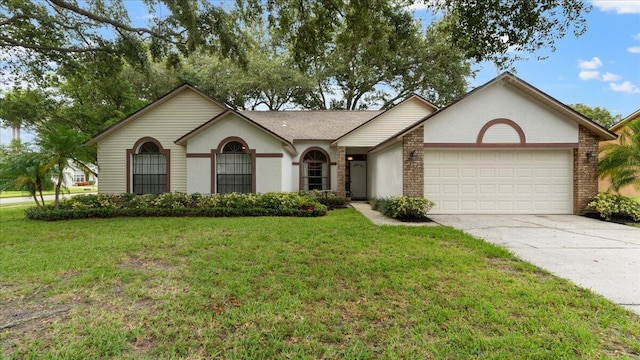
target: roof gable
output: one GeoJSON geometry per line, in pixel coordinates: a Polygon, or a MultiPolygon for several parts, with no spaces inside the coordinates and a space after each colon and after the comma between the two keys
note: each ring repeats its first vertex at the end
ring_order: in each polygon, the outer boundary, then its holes
{"type": "Polygon", "coordinates": [[[292,142],[276,133],[263,126],[255,121],[239,112],[232,109],[227,109],[227,110],[204,123],[177,139],[174,143],[183,146],[187,144],[188,140],[221,121],[230,116],[235,115],[242,120],[247,122],[263,131],[269,135],[284,143],[286,149],[292,154],[296,154],[298,152],[292,142]]]}
{"type": "Polygon", "coordinates": [[[403,109],[409,103],[413,102],[417,102],[425,106],[433,111],[437,111],[439,108],[424,98],[417,94],[413,94],[413,95],[405,99],[399,103],[384,111],[379,113],[378,115],[374,117],[360,125],[345,133],[334,141],[331,145],[336,145],[339,141],[344,139],[360,131],[362,131],[372,124],[380,119],[393,113],[403,109]]]}
{"type": "Polygon", "coordinates": [[[609,130],[613,132],[623,127],[628,123],[636,119],[640,119],[640,109],[636,110],[636,111],[620,121],[611,127],[609,130]]]}
{"type": "Polygon", "coordinates": [[[564,104],[514,75],[509,72],[506,72],[478,87],[444,107],[427,116],[411,127],[394,136],[395,137],[401,137],[413,130],[429,119],[436,117],[456,106],[460,102],[481,92],[491,85],[502,82],[512,87],[533,99],[554,110],[566,118],[579,124],[587,128],[604,140],[611,140],[616,138],[615,134],[596,123],[564,104]]]}
{"type": "Polygon", "coordinates": [[[93,145],[112,134],[119,129],[161,106],[185,91],[191,91],[210,101],[222,109],[228,109],[229,107],[207,95],[188,83],[184,83],[169,92],[123,119],[105,129],[86,142],[86,145],[93,145]]]}

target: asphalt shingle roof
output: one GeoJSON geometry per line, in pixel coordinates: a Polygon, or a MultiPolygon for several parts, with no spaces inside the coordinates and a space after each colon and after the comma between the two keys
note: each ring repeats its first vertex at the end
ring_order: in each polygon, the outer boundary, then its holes
{"type": "Polygon", "coordinates": [[[334,140],[366,122],[384,111],[356,111],[334,110],[319,110],[315,111],[305,110],[299,110],[297,111],[238,111],[243,115],[271,131],[290,141],[299,140],[334,140]]]}

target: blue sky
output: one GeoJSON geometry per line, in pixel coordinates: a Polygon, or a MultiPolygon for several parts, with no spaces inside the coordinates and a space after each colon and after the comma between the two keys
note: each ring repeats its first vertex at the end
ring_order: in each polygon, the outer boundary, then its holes
{"type": "MultiPolygon", "coordinates": [[[[570,35],[556,43],[556,52],[541,51],[539,55],[548,55],[547,59],[538,62],[533,55],[530,60],[515,63],[516,75],[549,95],[566,104],[582,103],[589,106],[605,108],[615,115],[620,113],[624,118],[640,108],[640,0],[606,1],[592,1],[593,9],[587,16],[587,32],[579,38],[570,35]]],[[[479,86],[496,76],[496,68],[491,64],[481,64],[476,68],[480,69],[475,79],[470,83],[474,86],[479,86]]]]}
{"type": "MultiPolygon", "coordinates": [[[[567,104],[582,103],[589,106],[605,108],[615,115],[619,114],[626,117],[640,108],[640,0],[595,0],[590,2],[594,7],[587,17],[587,32],[577,39],[572,34],[557,42],[555,52],[544,50],[530,56],[530,60],[515,62],[515,74],[527,82],[560,101],[567,104]],[[549,56],[544,60],[536,60],[536,55],[549,56]]],[[[475,66],[478,71],[476,78],[470,81],[470,89],[482,85],[497,75],[496,70],[492,63],[482,63],[475,66]]],[[[148,14],[135,13],[134,9],[143,10],[142,2],[137,0],[125,0],[131,12],[130,17],[135,22],[141,22],[148,14]]],[[[11,131],[7,129],[0,129],[0,143],[7,144],[11,138],[11,131]]],[[[23,132],[23,141],[29,141],[33,138],[30,134],[23,132]]]]}

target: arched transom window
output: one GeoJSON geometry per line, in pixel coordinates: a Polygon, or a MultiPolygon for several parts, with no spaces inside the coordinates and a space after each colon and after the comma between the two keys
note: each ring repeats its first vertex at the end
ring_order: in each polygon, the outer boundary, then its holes
{"type": "Polygon", "coordinates": [[[133,155],[133,192],[136,194],[159,194],[167,191],[167,162],[166,155],[162,153],[159,145],[151,141],[142,143],[133,155]]]}
{"type": "Polygon", "coordinates": [[[230,141],[224,145],[221,153],[217,155],[216,161],[217,185],[217,192],[222,194],[231,192],[244,193],[252,193],[252,155],[248,153],[245,145],[237,141],[230,141]]]}
{"type": "Polygon", "coordinates": [[[311,150],[306,153],[303,159],[302,180],[302,190],[329,190],[329,164],[327,155],[323,151],[317,150],[311,150]]]}

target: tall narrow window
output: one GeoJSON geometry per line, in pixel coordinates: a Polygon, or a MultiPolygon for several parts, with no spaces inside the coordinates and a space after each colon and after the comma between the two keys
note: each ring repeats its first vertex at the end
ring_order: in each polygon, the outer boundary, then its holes
{"type": "Polygon", "coordinates": [[[136,194],[159,194],[167,191],[167,162],[166,155],[161,152],[158,144],[150,141],[140,145],[133,157],[133,192],[136,194]]]}
{"type": "Polygon", "coordinates": [[[222,151],[216,158],[217,188],[217,192],[222,194],[231,192],[244,193],[252,193],[252,158],[251,154],[247,153],[245,146],[237,141],[231,141],[224,145],[222,151]]]}
{"type": "Polygon", "coordinates": [[[329,190],[329,178],[328,174],[329,170],[328,158],[324,152],[319,150],[311,150],[306,153],[303,159],[302,186],[302,190],[329,190]]]}

